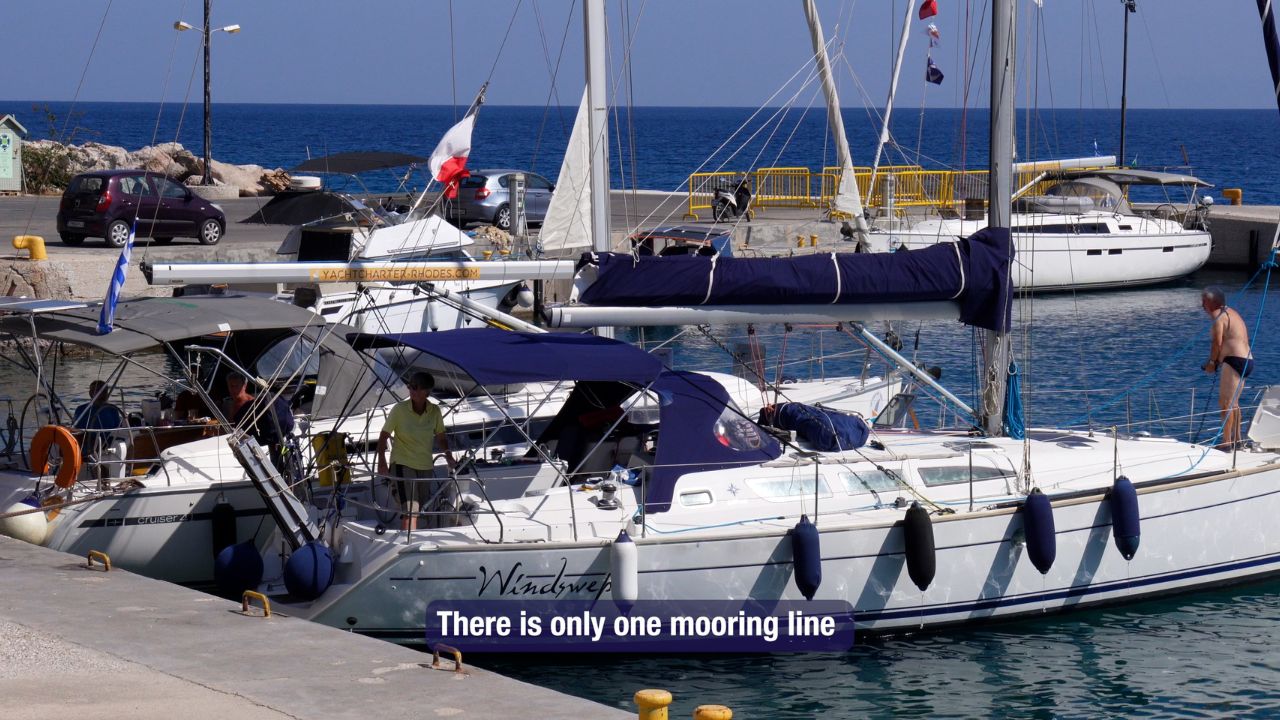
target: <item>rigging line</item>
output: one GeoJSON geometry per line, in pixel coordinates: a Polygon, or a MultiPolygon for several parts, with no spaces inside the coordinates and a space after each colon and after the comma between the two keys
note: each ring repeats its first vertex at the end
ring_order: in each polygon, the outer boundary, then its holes
{"type": "MultiPolygon", "coordinates": [[[[1109,92],[1106,81],[1106,64],[1103,56],[1101,43],[1094,45],[1098,52],[1098,60],[1101,70],[1099,77],[1101,78],[1105,102],[1104,108],[1110,109],[1110,99],[1109,92]]],[[[1098,14],[1095,7],[1091,2],[1090,6],[1093,10],[1093,18],[1095,37],[1100,38],[1103,36],[1098,25],[1098,14]]],[[[1120,157],[1120,164],[1124,166],[1124,159],[1120,157]]]]}
{"type": "Polygon", "coordinates": [[[520,8],[524,0],[517,0],[516,6],[511,15],[509,22],[486,80],[486,84],[491,81],[496,70],[506,44],[509,38],[520,8]]]}
{"type": "MultiPolygon", "coordinates": [[[[1167,109],[1172,107],[1166,84],[1161,71],[1161,64],[1159,61],[1151,63],[1155,70],[1165,101],[1165,106],[1167,109]]],[[[1146,14],[1132,13],[1138,15],[1143,28],[1144,34],[1147,40],[1149,49],[1151,53],[1151,58],[1156,59],[1156,48],[1152,40],[1149,26],[1146,20],[1146,14]]]]}
{"type": "Polygon", "coordinates": [[[451,107],[454,117],[454,123],[458,122],[457,111],[457,79],[456,48],[456,36],[454,25],[453,0],[449,0],[448,5],[450,48],[451,107]]]}
{"type": "Polygon", "coordinates": [[[551,62],[549,50],[546,45],[546,37],[538,4],[533,4],[535,15],[538,20],[539,34],[542,41],[544,59],[549,73],[550,84],[534,146],[531,164],[535,166],[540,150],[542,140],[550,114],[553,100],[557,109],[556,115],[560,122],[561,136],[567,138],[571,132],[566,124],[562,106],[559,97],[557,80],[568,38],[570,25],[577,6],[577,0],[573,0],[568,11],[557,54],[554,63],[551,62]]]}

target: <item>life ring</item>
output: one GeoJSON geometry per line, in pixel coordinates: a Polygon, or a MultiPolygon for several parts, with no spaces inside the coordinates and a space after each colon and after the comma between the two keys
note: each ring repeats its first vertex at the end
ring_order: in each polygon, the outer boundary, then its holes
{"type": "Polygon", "coordinates": [[[49,469],[49,452],[51,447],[56,446],[60,453],[62,460],[55,479],[55,485],[63,490],[69,488],[76,483],[81,468],[82,460],[79,444],[71,431],[60,425],[47,425],[40,428],[32,439],[30,455],[32,469],[43,475],[47,474],[49,469]]]}

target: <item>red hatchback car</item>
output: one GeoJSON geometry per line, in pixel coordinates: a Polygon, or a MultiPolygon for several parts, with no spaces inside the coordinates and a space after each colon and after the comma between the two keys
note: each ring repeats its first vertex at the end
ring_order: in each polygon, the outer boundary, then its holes
{"type": "Polygon", "coordinates": [[[123,247],[136,217],[138,237],[149,237],[159,243],[167,243],[175,237],[191,237],[206,245],[216,245],[225,232],[225,215],[218,206],[208,202],[177,181],[162,174],[140,170],[109,170],[81,174],[74,177],[62,196],[57,217],[57,229],[63,244],[80,245],[86,237],[102,237],[111,247],[123,247]]]}

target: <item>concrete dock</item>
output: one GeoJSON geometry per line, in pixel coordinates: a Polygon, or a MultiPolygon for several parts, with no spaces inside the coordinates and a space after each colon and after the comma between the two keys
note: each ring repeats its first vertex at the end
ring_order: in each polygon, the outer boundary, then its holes
{"type": "MultiPolygon", "coordinates": [[[[0,715],[8,720],[73,717],[79,720],[114,719],[251,720],[274,718],[308,719],[541,717],[546,718],[629,718],[634,714],[527,684],[467,665],[465,675],[430,667],[431,655],[293,618],[242,615],[240,604],[123,571],[86,568],[86,560],[0,536],[0,715]]],[[[623,704],[637,688],[620,689],[623,704]]]]}

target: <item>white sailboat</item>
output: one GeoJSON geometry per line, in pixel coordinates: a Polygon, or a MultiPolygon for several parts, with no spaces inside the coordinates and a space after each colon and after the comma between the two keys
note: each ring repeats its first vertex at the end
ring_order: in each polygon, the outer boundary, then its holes
{"type": "MultiPolygon", "coordinates": [[[[442,335],[374,339],[376,343],[407,345],[471,375],[478,384],[519,378],[577,380],[579,399],[616,403],[623,414],[595,442],[640,479],[634,487],[605,481],[553,488],[525,498],[473,504],[455,527],[387,539],[370,519],[353,509],[336,535],[332,581],[308,597],[279,597],[288,613],[405,642],[422,642],[425,613],[434,600],[699,600],[728,597],[744,601],[819,599],[849,602],[859,631],[876,632],[935,627],[1086,607],[1261,577],[1280,571],[1280,539],[1270,529],[1280,495],[1280,455],[1271,450],[1227,453],[1175,440],[1034,429],[1018,440],[1001,433],[1012,284],[1010,227],[1012,107],[1011,31],[1014,2],[993,2],[991,227],[961,243],[849,262],[833,257],[800,280],[780,281],[768,292],[800,295],[807,311],[837,320],[868,316],[867,295],[879,280],[899,291],[902,278],[919,276],[922,255],[942,280],[921,283],[893,302],[945,308],[985,330],[983,404],[972,411],[972,429],[926,432],[870,429],[872,443],[822,450],[826,437],[800,435],[780,441],[736,408],[720,385],[696,373],[668,373],[641,353],[608,340],[556,335],[498,336],[464,329],[468,342],[441,343],[442,335]],[[512,341],[523,345],[525,368],[496,367],[487,360],[512,341]],[[612,552],[623,531],[634,542],[634,553],[612,552]],[[573,343],[577,362],[564,362],[564,343],[573,343]],[[978,257],[997,258],[982,269],[978,257]]],[[[705,310],[751,317],[756,310],[736,298],[749,294],[727,262],[694,257],[679,260],[688,271],[677,292],[704,297],[705,310]]],[[[562,472],[580,454],[582,438],[567,432],[580,409],[568,402],[535,446],[537,474],[562,472]]],[[[613,302],[646,283],[647,262],[638,262],[635,286],[619,271],[600,291],[613,302]]],[[[666,310],[638,301],[628,309],[667,324],[666,310]]],[[[606,306],[580,322],[601,323],[615,308],[606,306]]],[[[627,266],[601,257],[600,275],[627,266]]]]}

